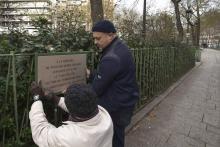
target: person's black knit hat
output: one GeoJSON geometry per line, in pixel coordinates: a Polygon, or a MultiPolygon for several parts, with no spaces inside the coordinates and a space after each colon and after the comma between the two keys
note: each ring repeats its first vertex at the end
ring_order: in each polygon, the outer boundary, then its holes
{"type": "Polygon", "coordinates": [[[98,107],[97,102],[97,96],[96,94],[90,85],[84,84],[74,84],[76,85],[72,85],[67,88],[65,97],[64,101],[68,110],[69,110],[70,115],[73,117],[78,116],[76,117],[86,118],[91,116],[98,107]]]}
{"type": "Polygon", "coordinates": [[[102,20],[98,22],[93,26],[92,31],[92,32],[96,32],[111,33],[116,33],[116,30],[113,23],[107,20],[102,20]]]}

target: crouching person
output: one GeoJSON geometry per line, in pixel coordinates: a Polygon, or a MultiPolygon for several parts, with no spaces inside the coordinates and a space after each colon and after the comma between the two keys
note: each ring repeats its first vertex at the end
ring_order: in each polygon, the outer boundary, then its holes
{"type": "Polygon", "coordinates": [[[113,127],[112,121],[107,111],[102,107],[97,105],[97,97],[95,93],[89,85],[72,85],[67,88],[65,98],[61,97],[45,95],[41,87],[37,83],[32,83],[31,87],[31,91],[33,95],[33,103],[30,110],[29,115],[32,134],[33,139],[36,144],[41,147],[112,147],[113,127]],[[41,100],[46,97],[53,101],[65,111],[69,113],[69,117],[68,121],[64,122],[60,127],[56,128],[54,125],[50,124],[46,118],[41,100]]]}

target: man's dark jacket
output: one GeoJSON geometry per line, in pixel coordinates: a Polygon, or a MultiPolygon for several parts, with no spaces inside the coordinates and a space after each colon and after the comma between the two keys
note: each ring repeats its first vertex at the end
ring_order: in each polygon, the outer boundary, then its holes
{"type": "Polygon", "coordinates": [[[107,47],[103,49],[102,55],[96,72],[93,77],[92,86],[96,92],[99,98],[99,105],[103,106],[110,114],[112,118],[114,123],[125,126],[129,124],[132,114],[135,105],[138,99],[139,95],[138,87],[136,81],[136,76],[135,71],[136,73],[135,65],[132,56],[131,52],[127,46],[117,37],[107,46],[107,47]]]}

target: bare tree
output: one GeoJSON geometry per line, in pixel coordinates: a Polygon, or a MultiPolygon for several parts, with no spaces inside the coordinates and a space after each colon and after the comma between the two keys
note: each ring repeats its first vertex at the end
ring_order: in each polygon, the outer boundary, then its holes
{"type": "Polygon", "coordinates": [[[146,36],[146,0],[144,0],[143,11],[143,33],[142,31],[143,35],[144,40],[146,36]]]}
{"type": "Polygon", "coordinates": [[[175,11],[176,19],[176,25],[178,32],[178,40],[181,41],[183,40],[183,36],[184,32],[183,33],[183,28],[180,16],[179,3],[182,1],[180,0],[170,0],[173,2],[175,11]]]}
{"type": "Polygon", "coordinates": [[[142,22],[141,17],[136,11],[132,9],[130,10],[126,8],[123,8],[122,11],[115,14],[115,19],[118,32],[120,32],[121,37],[126,40],[126,41],[131,40],[135,41],[139,39],[136,38],[142,38],[141,34],[142,30],[142,22]]]}
{"type": "Polygon", "coordinates": [[[114,0],[103,0],[103,4],[104,18],[106,19],[113,20],[113,14],[115,7],[114,0]]]}
{"type": "Polygon", "coordinates": [[[161,12],[163,13],[158,13],[150,17],[147,21],[147,35],[148,35],[146,39],[149,39],[147,40],[157,42],[164,41],[170,41],[174,40],[175,36],[174,37],[175,31],[175,27],[173,23],[173,19],[172,16],[165,12],[161,12]]]}
{"type": "MultiPolygon", "coordinates": [[[[196,30],[196,46],[199,46],[200,41],[199,43],[200,39],[200,11],[199,2],[200,1],[196,0],[196,10],[197,16],[196,27],[197,25],[196,30]]],[[[200,2],[201,4],[201,1],[200,2]]]]}
{"type": "Polygon", "coordinates": [[[215,9],[212,9],[210,10],[206,13],[202,15],[201,16],[201,34],[202,32],[201,39],[199,39],[203,42],[201,43],[206,43],[208,45],[209,42],[208,42],[211,38],[215,38],[216,43],[217,47],[220,47],[220,21],[219,23],[220,18],[220,14],[219,10],[215,9]]]}
{"type": "Polygon", "coordinates": [[[90,0],[91,12],[92,23],[95,24],[96,22],[104,19],[104,15],[103,10],[102,0],[90,0]]]}
{"type": "Polygon", "coordinates": [[[186,20],[188,25],[190,26],[191,30],[192,41],[193,45],[198,46],[199,46],[200,42],[201,23],[201,19],[200,21],[201,16],[209,11],[214,5],[216,9],[218,6],[219,2],[214,0],[182,0],[181,3],[180,8],[181,14],[186,20]],[[189,14],[190,12],[191,16],[190,18],[188,14],[187,16],[187,12],[189,14]]]}

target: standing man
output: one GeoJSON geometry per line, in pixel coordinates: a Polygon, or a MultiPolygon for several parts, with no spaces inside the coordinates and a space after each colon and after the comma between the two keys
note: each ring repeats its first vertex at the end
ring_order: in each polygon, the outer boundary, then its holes
{"type": "Polygon", "coordinates": [[[125,129],[130,122],[134,108],[139,96],[139,92],[138,87],[136,82],[135,71],[135,65],[133,60],[132,55],[128,47],[118,38],[116,34],[116,30],[112,22],[106,20],[102,20],[94,25],[92,29],[94,41],[97,46],[101,51],[101,58],[98,65],[97,70],[98,71],[90,73],[89,69],[87,72],[90,75],[89,78],[92,82],[92,86],[97,94],[99,98],[99,105],[103,106],[109,113],[113,121],[114,130],[113,141],[113,147],[124,147],[125,129]]]}

